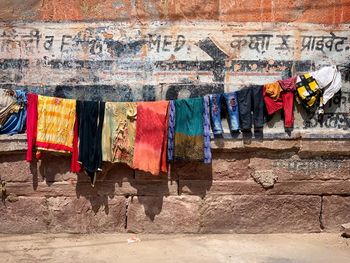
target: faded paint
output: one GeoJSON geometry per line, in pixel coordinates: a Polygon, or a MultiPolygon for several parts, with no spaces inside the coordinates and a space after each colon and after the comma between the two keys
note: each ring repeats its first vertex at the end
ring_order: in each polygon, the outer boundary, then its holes
{"type": "Polygon", "coordinates": [[[229,22],[303,22],[327,24],[337,24],[350,22],[350,4],[349,0],[325,0],[321,1],[307,0],[296,0],[292,1],[278,0],[195,0],[190,1],[184,0],[168,0],[164,1],[154,0],[53,0],[29,0],[25,1],[19,0],[2,0],[0,3],[0,21],[35,21],[39,20],[50,21],[103,21],[107,20],[118,21],[130,21],[134,22],[141,21],[143,22],[164,20],[169,21],[187,21],[210,20],[229,22]]]}
{"type": "MultiPolygon", "coordinates": [[[[0,86],[5,87],[21,86],[44,94],[82,99],[125,100],[139,100],[172,99],[179,97],[194,97],[216,92],[233,91],[250,84],[262,84],[279,79],[285,76],[311,70],[331,63],[349,66],[350,50],[348,24],[335,27],[309,24],[241,23],[198,22],[194,24],[178,22],[156,22],[148,24],[112,23],[14,23],[0,25],[0,86]]],[[[338,94],[328,105],[323,126],[313,119],[309,119],[297,108],[295,129],[308,129],[312,131],[329,130],[339,133],[350,128],[349,108],[350,104],[350,86],[348,78],[344,82],[342,94],[338,94]]],[[[281,132],[283,125],[279,114],[266,126],[268,132],[281,132]]]]}

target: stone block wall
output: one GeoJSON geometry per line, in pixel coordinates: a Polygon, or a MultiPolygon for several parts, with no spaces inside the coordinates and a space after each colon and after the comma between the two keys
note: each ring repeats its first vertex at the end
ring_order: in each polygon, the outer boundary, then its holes
{"type": "Polygon", "coordinates": [[[6,194],[0,207],[0,233],[64,232],[77,233],[112,232],[155,233],[276,233],[287,232],[298,233],[321,232],[338,232],[341,224],[350,221],[350,140],[311,140],[300,138],[285,140],[213,140],[213,163],[209,165],[200,163],[189,163],[179,162],[172,164],[170,173],[155,177],[140,171],[135,171],[124,165],[105,163],[94,188],[89,184],[89,179],[84,173],[76,174],[69,172],[71,158],[47,153],[41,160],[31,163],[25,162],[25,137],[21,136],[0,139],[0,146],[6,144],[8,148],[2,147],[0,151],[0,179],[6,181],[6,194]]]}
{"type": "MultiPolygon", "coordinates": [[[[349,27],[350,19],[350,0],[295,0],[199,0],[194,1],[118,0],[14,0],[0,2],[0,88],[22,89],[44,95],[85,100],[138,101],[197,97],[212,93],[230,92],[251,84],[262,84],[332,64],[338,65],[342,71],[343,89],[325,106],[325,123],[318,123],[315,116],[309,116],[297,105],[293,133],[289,136],[284,132],[283,121],[278,113],[264,128],[264,137],[260,139],[226,139],[213,141],[213,162],[210,166],[198,163],[177,163],[172,165],[170,173],[156,177],[119,165],[105,164],[95,188],[91,187],[86,175],[69,173],[70,158],[51,154],[32,164],[25,162],[25,135],[9,137],[0,136],[0,178],[6,182],[6,191],[2,191],[0,209],[0,233],[63,232],[83,233],[97,232],[204,233],[257,233],[338,231],[341,223],[350,222],[350,116],[350,75],[349,71],[350,45],[349,27]]],[[[229,134],[224,122],[225,136],[229,134]]]]}

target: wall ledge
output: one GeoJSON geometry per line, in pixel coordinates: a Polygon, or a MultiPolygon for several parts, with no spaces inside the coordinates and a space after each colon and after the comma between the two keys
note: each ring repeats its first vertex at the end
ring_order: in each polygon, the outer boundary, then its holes
{"type": "MultiPolygon", "coordinates": [[[[236,138],[231,138],[229,134],[224,134],[223,138],[212,138],[211,144],[213,152],[248,151],[260,150],[279,151],[287,150],[290,151],[303,152],[306,144],[308,146],[307,152],[323,153],[322,155],[328,151],[333,152],[332,149],[337,150],[337,154],[341,154],[350,155],[350,147],[343,147],[346,145],[350,145],[350,134],[325,134],[305,132],[294,132],[289,135],[286,133],[266,133],[260,138],[243,138],[242,133],[236,138]],[[322,144],[328,145],[333,145],[333,147],[329,147],[322,149],[322,144]]],[[[27,141],[26,134],[11,135],[13,136],[5,135],[0,135],[0,153],[7,153],[27,150],[27,141]]]]}

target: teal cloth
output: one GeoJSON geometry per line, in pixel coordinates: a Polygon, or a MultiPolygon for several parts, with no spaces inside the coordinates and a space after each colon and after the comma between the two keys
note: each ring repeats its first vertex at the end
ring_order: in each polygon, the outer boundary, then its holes
{"type": "Polygon", "coordinates": [[[175,106],[176,112],[175,116],[176,120],[175,125],[175,133],[181,133],[190,136],[194,136],[203,135],[203,113],[204,109],[203,102],[203,98],[193,98],[191,99],[185,99],[175,100],[175,106]]]}
{"type": "Polygon", "coordinates": [[[204,161],[204,136],[203,117],[204,107],[203,98],[196,98],[194,99],[183,99],[175,101],[175,129],[174,152],[174,160],[193,160],[204,161]]]}

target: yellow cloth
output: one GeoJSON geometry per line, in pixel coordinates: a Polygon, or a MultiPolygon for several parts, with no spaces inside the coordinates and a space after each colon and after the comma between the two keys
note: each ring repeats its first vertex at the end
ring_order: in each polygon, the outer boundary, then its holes
{"type": "Polygon", "coordinates": [[[72,152],[73,150],[74,127],[76,116],[76,100],[49,97],[38,95],[38,111],[37,148],[39,149],[59,151],[68,152],[72,152]]]}
{"type": "Polygon", "coordinates": [[[136,126],[137,102],[106,102],[105,107],[105,112],[102,136],[102,151],[103,161],[116,162],[120,162],[125,163],[132,167],[133,163],[134,146],[136,130],[136,126]]]}
{"type": "Polygon", "coordinates": [[[282,89],[279,83],[278,82],[274,82],[274,83],[265,84],[265,86],[266,94],[274,100],[277,101],[279,99],[282,89]]]}
{"type": "Polygon", "coordinates": [[[323,105],[322,98],[322,92],[318,84],[311,74],[307,73],[302,75],[298,76],[296,85],[297,95],[297,100],[300,104],[300,100],[304,105],[307,109],[311,109],[317,101],[319,101],[319,105],[315,106],[317,107],[323,105]]]}

